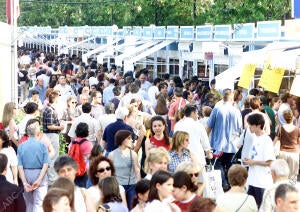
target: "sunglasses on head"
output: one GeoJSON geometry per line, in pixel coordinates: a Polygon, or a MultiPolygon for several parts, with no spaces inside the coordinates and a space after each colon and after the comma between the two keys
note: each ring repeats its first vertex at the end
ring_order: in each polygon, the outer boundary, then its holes
{"type": "Polygon", "coordinates": [[[110,171],[111,169],[111,167],[109,166],[105,168],[101,168],[97,170],[97,172],[102,173],[106,170],[106,171],[110,171]]]}
{"type": "Polygon", "coordinates": [[[193,176],[197,177],[199,176],[199,175],[198,171],[197,173],[191,173],[189,174],[192,179],[193,176]]]}

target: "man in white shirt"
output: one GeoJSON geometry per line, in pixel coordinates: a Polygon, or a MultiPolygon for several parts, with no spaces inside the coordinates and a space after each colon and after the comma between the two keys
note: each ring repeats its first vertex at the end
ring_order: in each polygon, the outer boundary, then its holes
{"type": "Polygon", "coordinates": [[[149,101],[150,101],[153,108],[155,108],[157,102],[156,97],[159,93],[159,89],[158,87],[160,83],[163,80],[159,78],[155,78],[153,82],[153,84],[148,90],[148,95],[149,101]]]}
{"type": "Polygon", "coordinates": [[[62,75],[62,76],[59,77],[59,84],[54,87],[55,90],[59,90],[61,95],[61,98],[60,98],[63,102],[67,102],[67,100],[70,96],[75,95],[73,90],[70,85],[69,86],[66,82],[66,77],[62,75]]]}
{"type": "Polygon", "coordinates": [[[99,122],[94,118],[90,116],[91,110],[91,105],[90,103],[86,103],[82,105],[82,109],[83,113],[74,120],[69,131],[68,136],[70,136],[73,141],[76,137],[75,130],[78,124],[81,122],[87,123],[89,127],[89,135],[87,139],[92,142],[95,143],[96,141],[100,141],[101,137],[101,134],[99,122]]]}
{"type": "Polygon", "coordinates": [[[138,78],[141,82],[141,89],[145,91],[146,93],[148,90],[152,85],[148,80],[148,71],[147,69],[143,69],[141,70],[136,74],[136,78],[138,78]]]}
{"type": "Polygon", "coordinates": [[[188,133],[189,135],[189,144],[188,149],[193,152],[196,155],[197,159],[201,165],[205,165],[206,164],[204,152],[205,151],[207,157],[210,159],[212,158],[211,147],[209,141],[208,136],[204,127],[198,120],[198,114],[197,107],[193,105],[186,105],[184,109],[184,113],[185,117],[176,123],[174,129],[174,133],[177,131],[183,131],[188,133]]]}
{"type": "Polygon", "coordinates": [[[247,120],[251,133],[254,133],[253,143],[249,157],[243,158],[243,164],[249,166],[248,176],[247,181],[248,186],[249,184],[248,190],[248,194],[254,196],[259,209],[261,204],[264,191],[268,188],[272,186],[272,177],[270,167],[271,162],[275,160],[275,156],[274,152],[273,143],[270,137],[263,131],[263,127],[265,123],[264,119],[262,115],[257,113],[253,113],[255,114],[250,115],[247,120]]]}
{"type": "Polygon", "coordinates": [[[93,91],[92,93],[91,91],[91,101],[92,99],[91,104],[92,107],[91,112],[91,116],[98,120],[99,120],[100,117],[104,114],[105,114],[105,110],[103,105],[102,102],[102,97],[103,99],[101,92],[97,91],[93,91]]]}

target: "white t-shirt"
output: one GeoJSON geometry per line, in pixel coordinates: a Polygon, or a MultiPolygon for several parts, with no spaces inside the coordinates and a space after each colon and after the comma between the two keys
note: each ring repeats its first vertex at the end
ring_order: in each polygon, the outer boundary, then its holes
{"type": "MultiPolygon", "coordinates": [[[[272,161],[276,159],[275,157],[273,144],[271,139],[268,135],[264,134],[260,136],[256,136],[254,133],[253,145],[250,152],[250,159],[258,161],[272,161]]],[[[270,167],[268,166],[261,166],[256,165],[252,166],[249,166],[248,176],[247,180],[247,184],[253,186],[260,188],[269,188],[273,183],[270,167]]]]}
{"type": "Polygon", "coordinates": [[[250,195],[243,193],[238,193],[228,192],[224,194],[219,196],[217,199],[217,205],[229,211],[234,211],[253,212],[257,212],[258,210],[254,197],[250,195]]]}
{"type": "Polygon", "coordinates": [[[152,212],[157,211],[170,212],[172,211],[169,205],[165,202],[163,202],[158,200],[154,200],[146,204],[145,211],[146,212],[152,212]]]}
{"type": "Polygon", "coordinates": [[[149,101],[150,101],[153,108],[155,107],[157,102],[156,100],[156,96],[159,92],[159,91],[158,87],[154,85],[155,86],[151,86],[148,90],[148,95],[149,101]]]}
{"type": "MultiPolygon", "coordinates": [[[[96,206],[100,200],[101,196],[101,193],[98,185],[94,185],[96,186],[91,186],[91,187],[87,189],[87,193],[89,194],[93,201],[96,206]]],[[[124,193],[125,195],[125,190],[123,186],[119,185],[120,194],[124,193]]]]}
{"type": "Polygon", "coordinates": [[[8,158],[7,171],[5,176],[7,181],[11,183],[13,183],[13,175],[12,171],[11,166],[17,166],[18,164],[17,157],[15,152],[13,148],[11,147],[6,147],[8,148],[4,148],[0,150],[0,153],[5,154],[7,157],[8,158]]]}
{"type": "Polygon", "coordinates": [[[84,193],[87,192],[85,188],[80,188],[80,187],[75,186],[74,197],[74,206],[76,211],[85,212],[87,211],[86,208],[85,200],[82,194],[83,191],[84,193]],[[80,190],[82,189],[82,191],[80,190]]]}

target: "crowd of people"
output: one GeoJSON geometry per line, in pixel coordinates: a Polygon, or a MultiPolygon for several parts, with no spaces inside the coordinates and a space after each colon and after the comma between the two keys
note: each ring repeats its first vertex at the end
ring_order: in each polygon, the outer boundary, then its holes
{"type": "Polygon", "coordinates": [[[299,116],[300,100],[285,90],[280,96],[255,88],[248,90],[238,87],[234,90],[226,89],[218,91],[215,87],[217,81],[213,80],[208,84],[195,77],[183,80],[175,75],[171,80],[169,74],[164,74],[162,78],[151,79],[151,75],[147,69],[123,72],[113,66],[108,69],[105,64],[101,65],[89,58],[87,65],[76,56],[47,54],[33,49],[19,49],[19,91],[20,96],[18,104],[11,102],[6,103],[2,112],[2,120],[0,128],[0,211],[62,211],[66,212],[103,211],[121,212],[132,211],[212,212],[221,211],[257,211],[266,212],[299,211],[299,186],[297,180],[299,169],[300,121],[299,116]],[[237,152],[241,152],[241,156],[236,163],[237,152]]]}

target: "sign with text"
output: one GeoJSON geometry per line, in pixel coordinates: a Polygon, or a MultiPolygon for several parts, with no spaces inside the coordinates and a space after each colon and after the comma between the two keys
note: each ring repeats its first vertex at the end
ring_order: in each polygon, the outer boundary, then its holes
{"type": "Polygon", "coordinates": [[[226,40],[231,39],[231,25],[215,25],[214,30],[214,39],[217,40],[226,40]]]}
{"type": "Polygon", "coordinates": [[[130,36],[131,34],[131,27],[123,27],[123,36],[130,36]]]}
{"type": "Polygon", "coordinates": [[[68,34],[68,27],[66,26],[60,26],[58,29],[59,34],[68,34]]]}
{"type": "Polygon", "coordinates": [[[133,36],[137,37],[141,37],[142,35],[142,27],[134,27],[133,32],[133,36]]]}
{"type": "Polygon", "coordinates": [[[276,68],[278,67],[273,68],[269,65],[265,67],[263,71],[259,82],[258,85],[264,88],[269,91],[276,93],[279,91],[282,80],[285,70],[286,69],[280,68],[276,68]]]}
{"type": "Polygon", "coordinates": [[[197,26],[196,29],[196,40],[203,41],[208,41],[212,40],[213,31],[213,27],[212,25],[209,25],[205,26],[197,26]]]}
{"type": "Polygon", "coordinates": [[[143,38],[147,38],[152,39],[153,37],[153,31],[152,27],[143,27],[143,38]]]}
{"type": "Polygon", "coordinates": [[[154,29],[154,33],[153,37],[156,39],[165,39],[166,29],[164,26],[159,26],[161,27],[155,27],[154,29]]]}
{"type": "Polygon", "coordinates": [[[180,39],[183,40],[193,40],[194,38],[194,27],[192,26],[181,26],[180,29],[180,39]]]}
{"type": "Polygon", "coordinates": [[[108,36],[113,36],[113,30],[112,26],[107,27],[105,28],[106,30],[105,31],[105,35],[108,36]]]}
{"type": "Polygon", "coordinates": [[[285,20],[285,38],[292,39],[299,39],[300,37],[300,19],[293,19],[291,20],[285,20]]]}
{"type": "Polygon", "coordinates": [[[281,36],[281,21],[264,21],[262,22],[257,22],[257,34],[256,38],[259,40],[268,40],[279,39],[281,36]]]}
{"type": "Polygon", "coordinates": [[[250,84],[255,72],[256,66],[255,64],[246,64],[243,69],[243,71],[239,81],[238,84],[239,87],[244,87],[242,88],[248,89],[250,85],[250,84]]]}
{"type": "Polygon", "coordinates": [[[167,26],[166,38],[169,39],[178,39],[178,34],[179,30],[178,32],[179,27],[177,26],[167,26]]]}
{"type": "Polygon", "coordinates": [[[234,26],[233,39],[238,41],[253,40],[254,38],[254,31],[255,27],[254,23],[250,23],[246,24],[234,24],[234,26]]]}

